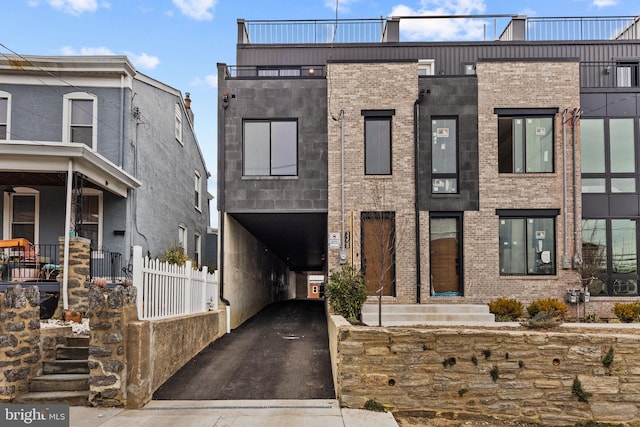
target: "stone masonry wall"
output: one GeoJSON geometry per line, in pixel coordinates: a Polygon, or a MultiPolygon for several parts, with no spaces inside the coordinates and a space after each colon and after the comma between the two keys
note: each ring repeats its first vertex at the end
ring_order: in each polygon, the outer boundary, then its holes
{"type": "Polygon", "coordinates": [[[91,333],[89,355],[90,381],[89,379],[90,391],[89,402],[95,406],[125,406],[127,397],[127,325],[138,320],[136,304],[136,287],[125,288],[119,285],[112,289],[105,289],[90,285],[88,295],[88,315],[91,333]]]}
{"type": "MultiPolygon", "coordinates": [[[[90,275],[90,263],[91,261],[90,240],[82,237],[72,237],[69,246],[68,281],[67,289],[68,291],[68,309],[73,312],[85,313],[88,308],[88,294],[90,275]]],[[[62,318],[63,302],[63,298],[61,293],[56,311],[53,318],[62,318]]],[[[60,261],[62,267],[64,264],[64,238],[60,238],[60,261]]],[[[62,292],[63,271],[61,271],[58,278],[62,292]]]]}
{"type": "Polygon", "coordinates": [[[361,408],[369,398],[388,406],[395,412],[410,411],[447,412],[468,417],[491,416],[504,419],[518,419],[550,425],[570,425],[586,420],[624,422],[640,419],[640,359],[636,356],[640,350],[639,329],[596,329],[573,331],[566,326],[551,332],[512,329],[396,328],[382,328],[346,326],[333,320],[340,316],[331,316],[337,331],[337,394],[342,406],[361,408]],[[573,391],[576,378],[585,394],[587,402],[581,402],[573,391]],[[613,361],[608,367],[604,362],[612,348],[613,361]]]}
{"type": "MultiPolygon", "coordinates": [[[[348,261],[360,269],[361,263],[360,214],[366,211],[395,211],[396,241],[396,266],[395,297],[384,297],[386,302],[412,303],[416,302],[415,223],[414,207],[415,201],[413,107],[418,95],[418,74],[417,63],[333,63],[328,65],[328,151],[328,205],[328,232],[337,232],[341,231],[341,120],[333,121],[331,117],[339,118],[340,110],[344,110],[345,192],[345,230],[351,233],[350,247],[347,251],[348,261]],[[391,120],[392,126],[392,175],[364,175],[365,148],[363,110],[390,110],[396,110],[391,120]]],[[[329,269],[339,268],[339,251],[330,249],[327,258],[329,269]]]]}
{"type": "Polygon", "coordinates": [[[39,290],[34,286],[25,289],[19,285],[9,287],[5,293],[0,293],[0,402],[7,402],[28,391],[30,378],[39,375],[42,369],[42,362],[40,345],[39,290]]]}

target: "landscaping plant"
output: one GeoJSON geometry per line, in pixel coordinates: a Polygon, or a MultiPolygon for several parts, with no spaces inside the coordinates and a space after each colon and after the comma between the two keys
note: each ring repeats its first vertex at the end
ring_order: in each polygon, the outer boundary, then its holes
{"type": "Polygon", "coordinates": [[[503,322],[516,321],[523,316],[524,307],[522,303],[512,298],[501,297],[489,302],[489,311],[495,315],[496,321],[503,322]]]}
{"type": "Polygon", "coordinates": [[[527,308],[527,312],[531,317],[535,317],[539,312],[543,312],[552,313],[561,320],[564,320],[568,312],[568,308],[566,304],[558,299],[552,298],[547,298],[545,299],[539,299],[532,302],[527,308]]]}
{"type": "Polygon", "coordinates": [[[367,289],[365,285],[363,276],[359,270],[352,266],[347,265],[339,269],[331,270],[328,282],[325,287],[325,296],[328,298],[329,304],[335,313],[342,316],[351,323],[356,323],[360,320],[362,307],[367,298],[367,289]]]}

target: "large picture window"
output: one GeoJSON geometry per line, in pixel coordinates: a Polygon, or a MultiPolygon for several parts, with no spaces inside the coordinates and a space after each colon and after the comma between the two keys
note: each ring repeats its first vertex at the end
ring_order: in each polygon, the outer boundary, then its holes
{"type": "Polygon", "coordinates": [[[297,176],[297,120],[245,120],[244,125],[244,156],[243,175],[248,176],[297,176]]]}
{"type": "Polygon", "coordinates": [[[508,111],[503,111],[511,114],[501,114],[500,109],[496,109],[499,116],[498,121],[498,137],[499,173],[550,173],[554,171],[554,130],[552,109],[542,109],[534,114],[526,114],[528,110],[522,110],[523,115],[515,114],[518,110],[508,111]]]}
{"type": "Polygon", "coordinates": [[[509,216],[500,216],[499,235],[499,258],[501,275],[552,275],[556,274],[555,237],[555,216],[550,216],[550,212],[544,212],[536,213],[532,211],[524,211],[522,217],[511,216],[517,212],[509,213],[509,216]]]}
{"type": "Polygon", "coordinates": [[[581,120],[581,159],[582,193],[636,193],[636,177],[635,128],[634,119],[628,118],[611,119],[595,118],[586,118],[581,120]]]}
{"type": "Polygon", "coordinates": [[[457,120],[454,118],[438,118],[432,120],[432,142],[431,153],[432,175],[432,193],[436,194],[443,193],[458,193],[458,154],[457,131],[457,120]]]}
{"type": "Polygon", "coordinates": [[[584,219],[582,223],[582,281],[589,289],[592,296],[638,296],[637,285],[638,281],[637,230],[636,220],[632,219],[616,218],[618,219],[584,219]]]}

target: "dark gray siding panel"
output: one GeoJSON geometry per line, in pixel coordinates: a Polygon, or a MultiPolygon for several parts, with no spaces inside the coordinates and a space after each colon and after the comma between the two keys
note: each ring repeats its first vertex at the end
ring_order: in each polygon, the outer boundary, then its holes
{"type": "Polygon", "coordinates": [[[420,106],[419,180],[419,209],[423,211],[466,211],[479,209],[479,176],[477,110],[478,99],[477,80],[475,76],[467,77],[435,77],[419,78],[419,88],[429,91],[420,106]],[[432,117],[458,117],[458,161],[459,173],[458,182],[459,194],[441,194],[433,195],[431,191],[431,123],[432,117]]]}
{"type": "Polygon", "coordinates": [[[456,42],[446,43],[442,42],[424,43],[407,42],[403,43],[354,44],[336,45],[332,48],[328,45],[237,45],[237,65],[312,65],[325,64],[328,60],[353,62],[366,61],[393,61],[427,59],[436,59],[436,74],[441,72],[447,75],[462,74],[462,64],[484,59],[509,58],[538,58],[542,59],[563,58],[578,58],[582,61],[609,61],[621,58],[640,58],[640,43],[633,41],[596,41],[594,42],[456,42]]]}
{"type": "Polygon", "coordinates": [[[328,207],[328,193],[327,90],[326,81],[315,79],[275,79],[271,80],[226,80],[224,89],[230,94],[229,105],[224,112],[225,116],[225,178],[224,200],[226,212],[274,211],[289,212],[326,212],[328,207]],[[243,119],[286,119],[298,120],[298,177],[275,177],[259,178],[243,177],[243,119]]]}

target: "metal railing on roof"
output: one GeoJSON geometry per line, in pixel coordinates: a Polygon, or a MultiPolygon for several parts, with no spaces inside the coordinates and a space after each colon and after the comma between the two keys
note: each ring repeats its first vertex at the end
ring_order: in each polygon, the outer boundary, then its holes
{"type": "Polygon", "coordinates": [[[354,43],[381,42],[386,20],[380,17],[373,19],[310,20],[259,20],[243,21],[246,31],[247,43],[256,44],[289,44],[354,43]]]}
{"type": "Polygon", "coordinates": [[[322,78],[326,77],[326,67],[321,65],[313,66],[289,66],[284,65],[280,66],[226,66],[226,78],[240,79],[265,78],[322,78]]]}
{"type": "Polygon", "coordinates": [[[580,67],[580,86],[584,88],[634,88],[637,90],[640,84],[640,68],[638,63],[619,61],[601,61],[599,62],[581,62],[580,67]]]}
{"type": "Polygon", "coordinates": [[[526,40],[533,41],[576,40],[615,40],[622,39],[627,40],[640,38],[640,30],[638,26],[638,17],[632,16],[609,16],[607,17],[533,17],[527,18],[526,27],[526,40]]]}

